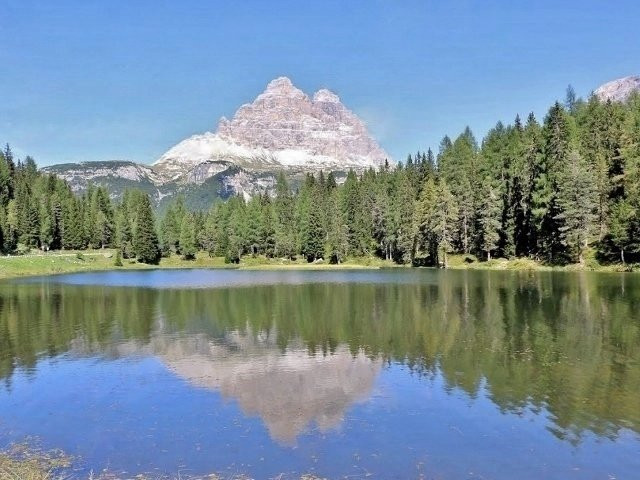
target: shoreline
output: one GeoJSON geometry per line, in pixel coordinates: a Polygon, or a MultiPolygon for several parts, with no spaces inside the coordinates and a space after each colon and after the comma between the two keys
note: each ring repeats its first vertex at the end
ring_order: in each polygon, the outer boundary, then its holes
{"type": "MultiPolygon", "coordinates": [[[[0,280],[73,273],[127,270],[182,269],[214,268],[219,269],[260,270],[343,270],[366,269],[397,268],[409,269],[414,268],[420,269],[436,267],[413,267],[409,265],[399,265],[392,262],[372,257],[361,257],[349,259],[340,265],[324,263],[307,263],[303,258],[294,261],[283,259],[269,259],[265,257],[244,257],[239,264],[226,264],[223,257],[210,257],[204,252],[199,252],[194,260],[184,260],[176,255],[166,258],[162,258],[159,264],[153,265],[144,264],[130,259],[123,260],[123,266],[114,266],[115,249],[75,251],[30,254],[19,256],[0,256],[0,280]]],[[[633,266],[620,264],[602,265],[593,262],[584,265],[574,264],[564,266],[546,265],[530,259],[495,259],[488,262],[474,261],[468,264],[463,255],[450,255],[448,270],[527,271],[596,272],[608,273],[633,273],[633,266]]]]}

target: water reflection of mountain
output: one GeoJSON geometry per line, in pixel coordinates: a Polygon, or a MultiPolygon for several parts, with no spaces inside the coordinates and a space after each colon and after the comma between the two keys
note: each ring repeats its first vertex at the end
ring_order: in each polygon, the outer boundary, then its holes
{"type": "Polygon", "coordinates": [[[112,355],[121,356],[133,354],[156,355],[172,372],[196,386],[218,391],[225,397],[236,401],[246,415],[257,415],[263,420],[274,440],[289,444],[311,424],[323,432],[339,426],[347,409],[354,403],[368,399],[382,365],[381,360],[368,358],[361,352],[355,355],[343,346],[330,353],[311,353],[300,343],[291,345],[283,352],[275,342],[276,335],[253,335],[234,331],[215,341],[205,335],[174,336],[154,335],[148,343],[127,342],[114,345],[108,352],[112,355]]]}
{"type": "MultiPolygon", "coordinates": [[[[269,352],[308,352],[338,363],[343,356],[400,361],[425,374],[440,372],[448,388],[459,388],[473,398],[480,393],[482,384],[493,402],[504,411],[519,412],[525,409],[548,412],[554,433],[561,438],[579,438],[584,430],[614,437],[622,427],[640,432],[640,317],[640,276],[552,273],[449,272],[425,271],[426,282],[416,273],[416,283],[395,283],[390,272],[389,283],[274,285],[210,290],[85,287],[49,284],[0,286],[0,376],[8,383],[15,368],[34,367],[41,356],[54,356],[69,350],[72,340],[91,346],[90,352],[108,352],[114,344],[131,342],[152,350],[159,331],[173,339],[187,338],[206,346],[191,349],[203,358],[202,372],[207,372],[204,359],[219,358],[206,350],[209,345],[225,346],[229,358],[242,359],[242,349],[229,338],[251,338],[255,331],[266,336],[269,352]]],[[[224,384],[222,374],[211,386],[236,399],[244,394],[224,384]]],[[[260,407],[247,401],[247,407],[261,414],[260,407]]],[[[196,371],[184,373],[188,379],[201,375],[196,371]]],[[[352,398],[360,398],[354,385],[352,398]]],[[[309,417],[322,418],[320,412],[309,417]]]]}

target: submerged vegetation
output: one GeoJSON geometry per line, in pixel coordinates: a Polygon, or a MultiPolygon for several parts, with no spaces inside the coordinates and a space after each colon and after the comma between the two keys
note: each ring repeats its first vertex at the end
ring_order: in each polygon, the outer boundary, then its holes
{"type": "MultiPolygon", "coordinates": [[[[87,476],[80,476],[73,474],[73,459],[59,450],[46,451],[38,448],[34,448],[28,443],[15,444],[0,452],[0,480],[123,480],[133,478],[137,480],[251,480],[251,478],[244,475],[222,475],[213,473],[205,475],[190,475],[186,472],[173,475],[150,474],[120,475],[116,473],[105,471],[96,474],[91,473],[87,476]]],[[[295,476],[296,480],[323,480],[313,475],[295,476]]],[[[291,479],[293,477],[282,474],[277,478],[281,480],[291,479]]]]}
{"type": "Polygon", "coordinates": [[[0,451],[0,480],[68,480],[69,476],[66,473],[71,466],[72,459],[59,450],[46,451],[39,448],[35,448],[28,443],[21,443],[12,445],[3,451],[0,451]]]}
{"type": "Polygon", "coordinates": [[[409,156],[404,163],[358,174],[350,170],[341,186],[333,173],[309,175],[294,193],[281,173],[273,195],[263,194],[247,200],[240,196],[216,203],[207,211],[188,211],[180,198],[171,203],[160,219],[155,217],[148,194],[129,190],[118,203],[113,201],[103,187],[91,187],[83,196],[75,196],[66,182],[38,171],[32,157],[17,162],[8,145],[0,155],[0,249],[6,253],[20,253],[36,247],[44,251],[64,249],[118,248],[123,261],[131,259],[155,265],[161,256],[180,255],[185,261],[195,259],[199,250],[234,264],[245,258],[257,256],[338,264],[355,257],[374,257],[398,264],[448,266],[451,253],[474,257],[491,265],[494,258],[533,260],[546,265],[621,263],[640,261],[640,94],[625,103],[601,102],[594,96],[583,102],[569,89],[565,103],[555,102],[540,125],[532,113],[523,123],[518,115],[512,125],[497,124],[479,144],[468,127],[454,140],[443,138],[436,156],[431,150],[409,156]]]}

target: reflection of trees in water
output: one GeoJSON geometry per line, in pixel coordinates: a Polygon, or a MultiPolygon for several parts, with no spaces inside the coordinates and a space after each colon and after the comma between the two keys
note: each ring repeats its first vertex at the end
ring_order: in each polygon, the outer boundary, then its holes
{"type": "MultiPolygon", "coordinates": [[[[15,366],[33,367],[39,355],[55,355],[70,349],[72,340],[90,346],[89,350],[107,352],[115,340],[132,340],[141,347],[152,344],[156,332],[190,334],[216,342],[223,341],[231,330],[247,338],[265,335],[282,351],[301,342],[310,353],[332,354],[345,346],[354,356],[363,351],[369,358],[403,362],[424,374],[441,371],[449,388],[460,388],[475,397],[484,383],[492,400],[504,411],[547,408],[552,415],[554,434],[574,440],[585,428],[604,435],[615,435],[620,426],[640,430],[640,322],[634,314],[640,305],[640,279],[634,276],[550,273],[438,272],[437,283],[393,284],[329,284],[279,285],[207,290],[162,290],[33,285],[4,285],[0,291],[0,374],[8,381],[15,366]]],[[[236,348],[241,357],[243,346],[228,344],[229,354],[236,348]]]]}

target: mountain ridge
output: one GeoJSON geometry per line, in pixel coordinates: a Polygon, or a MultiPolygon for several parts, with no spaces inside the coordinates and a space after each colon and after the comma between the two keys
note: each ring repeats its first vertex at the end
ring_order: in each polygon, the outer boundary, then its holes
{"type": "MultiPolygon", "coordinates": [[[[343,105],[338,95],[326,88],[321,88],[310,96],[299,89],[286,77],[278,77],[267,84],[266,89],[251,102],[242,104],[230,119],[221,116],[216,130],[195,134],[172,146],[151,165],[122,160],[56,164],[42,169],[68,180],[75,192],[83,192],[91,184],[107,186],[112,197],[119,197],[126,188],[139,188],[149,193],[158,206],[179,193],[184,195],[187,204],[196,207],[205,207],[215,198],[225,198],[238,194],[248,198],[260,192],[273,191],[277,174],[283,171],[294,186],[301,181],[306,173],[335,172],[339,181],[350,168],[360,172],[370,168],[377,168],[393,161],[369,134],[363,121],[343,105]]],[[[592,94],[602,101],[626,102],[634,92],[640,92],[640,76],[627,76],[604,83],[594,90],[592,94]]]]}
{"type": "Polygon", "coordinates": [[[379,168],[387,162],[394,162],[369,133],[364,122],[342,104],[338,95],[325,88],[316,91],[311,97],[293,85],[289,77],[278,77],[267,84],[266,89],[251,102],[241,105],[230,119],[222,117],[215,132],[210,131],[193,135],[174,145],[150,165],[126,161],[81,162],[52,165],[43,169],[69,181],[74,191],[82,192],[92,184],[106,185],[113,197],[119,197],[125,189],[139,184],[159,204],[167,198],[181,193],[203,198],[226,198],[230,195],[240,194],[247,198],[259,192],[272,190],[278,173],[283,171],[294,184],[310,172],[336,172],[340,178],[350,168],[360,172],[370,168],[379,168]],[[210,179],[217,179],[218,187],[207,193],[202,190],[210,186],[210,179]]]}

